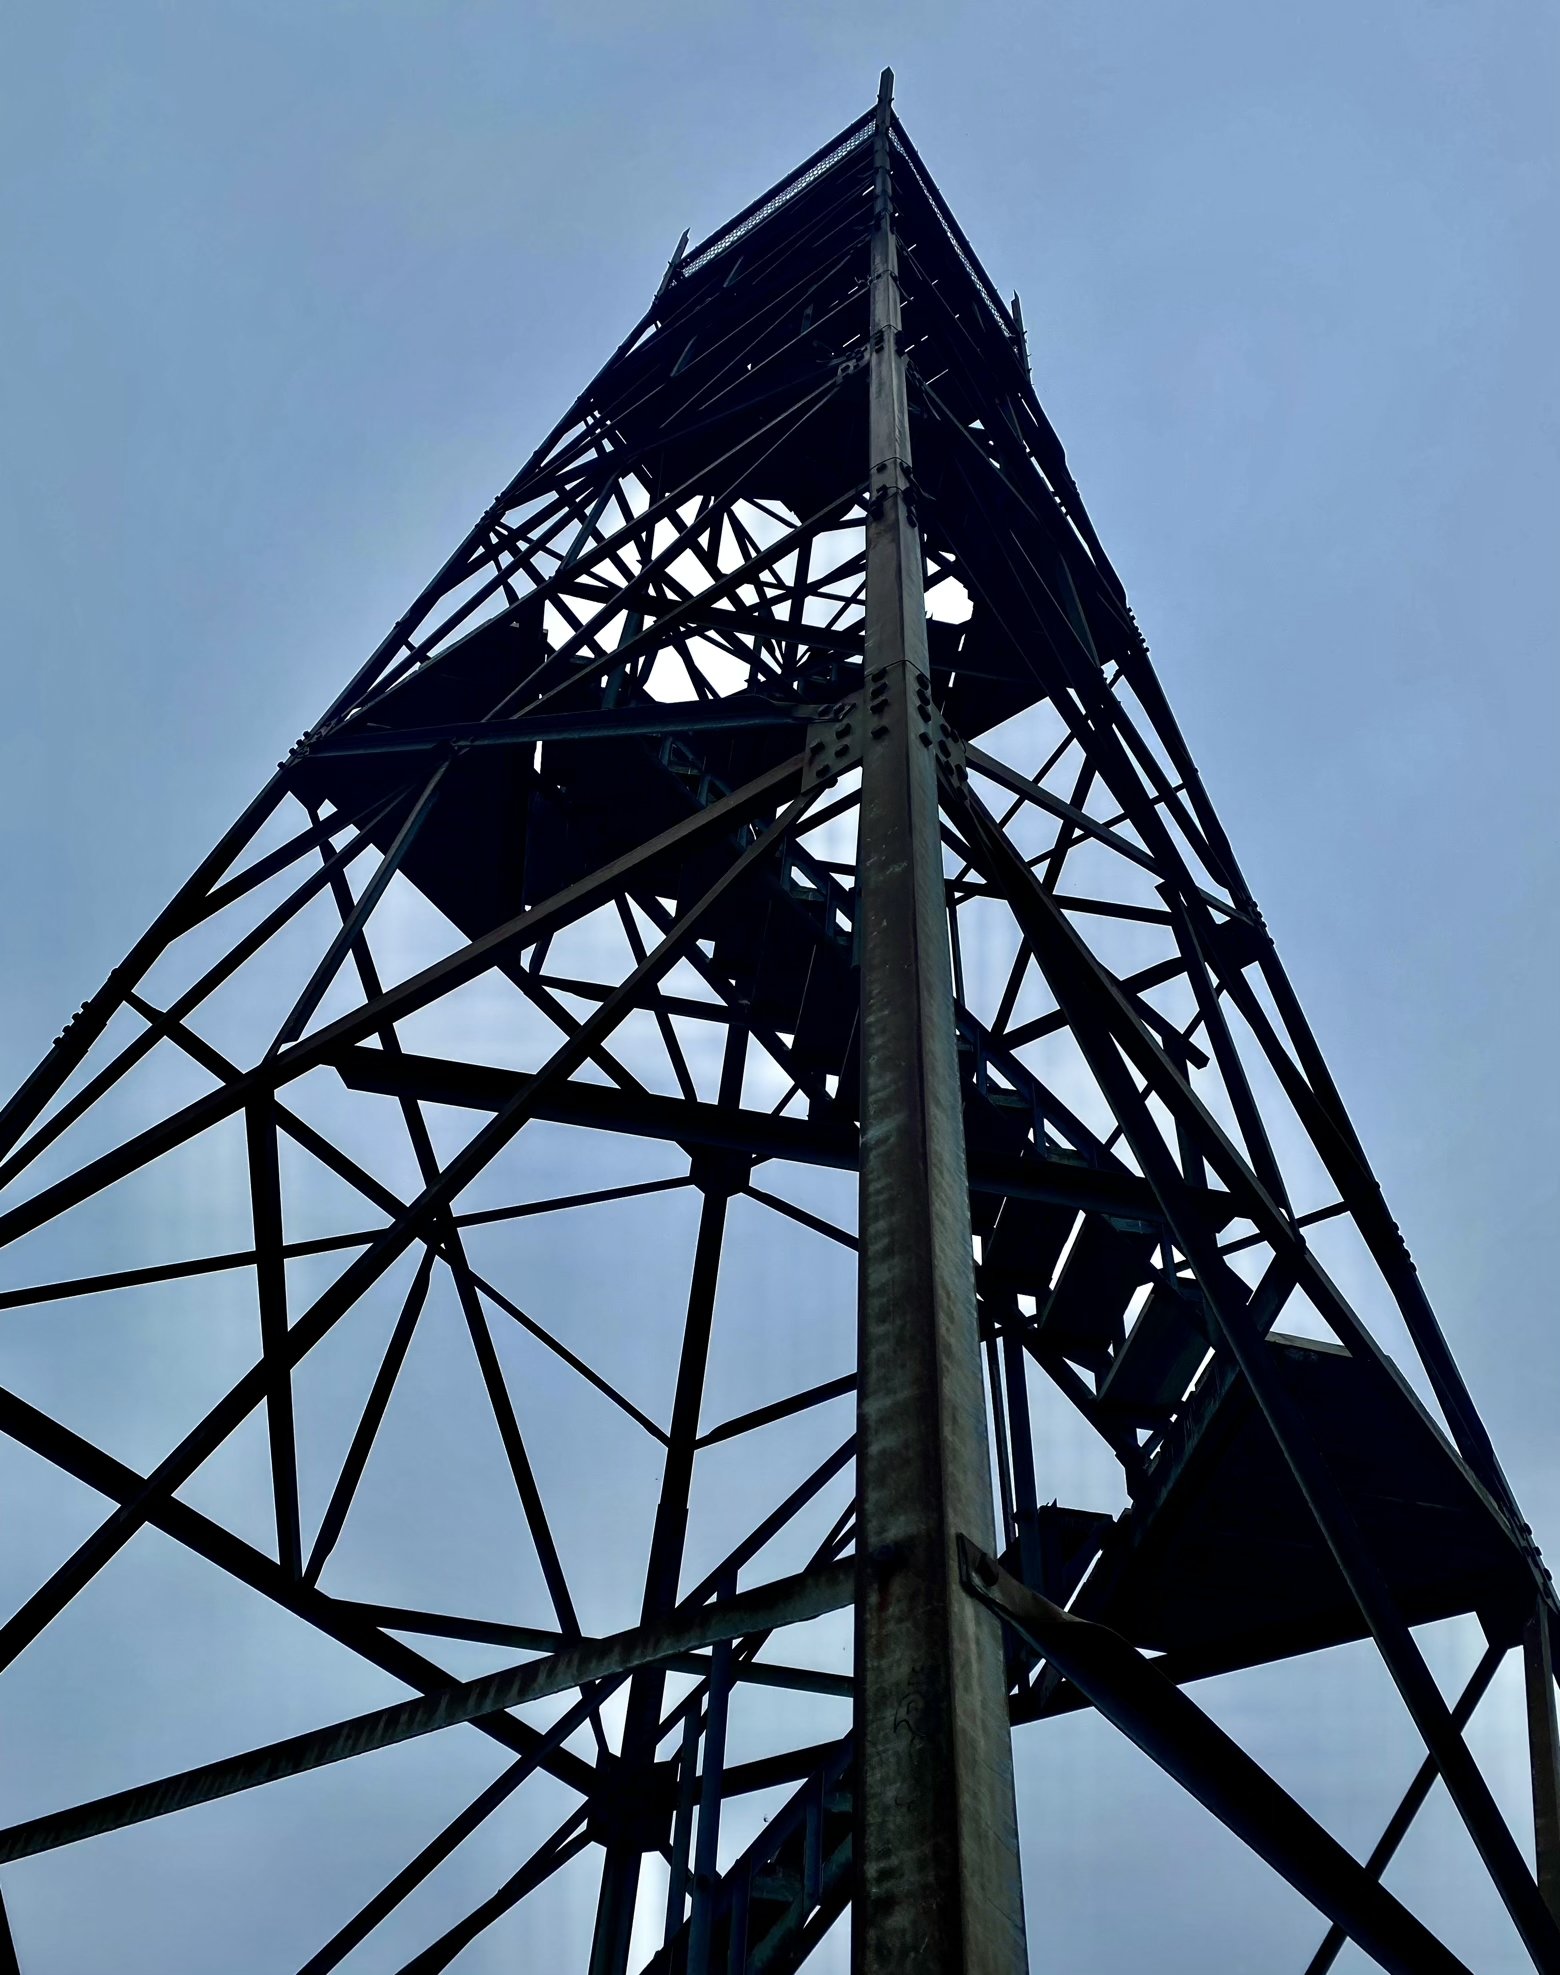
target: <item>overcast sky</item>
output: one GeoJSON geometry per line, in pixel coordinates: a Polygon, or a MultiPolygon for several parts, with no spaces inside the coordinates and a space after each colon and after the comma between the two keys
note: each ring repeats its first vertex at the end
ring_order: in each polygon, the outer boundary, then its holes
{"type": "MultiPolygon", "coordinates": [[[[682,228],[704,235],[868,105],[888,61],[904,122],[996,281],[1022,294],[1036,380],[1180,717],[1532,1524],[1560,1550],[1560,1355],[1552,1284],[1560,1103],[1552,1039],[1557,977],[1556,352],[1560,29],[1552,12],[1487,0],[1324,0],[1299,10],[1186,0],[882,7],[241,0],[49,0],[0,27],[0,557],[8,624],[0,765],[6,965],[0,976],[0,1086],[15,1084],[639,314],[682,228]]],[[[1209,1911],[1229,1857],[1218,1842],[1129,1841],[1170,1799],[1144,1764],[1082,1742],[1077,1722],[1021,1744],[1035,1968],[1113,1968],[1152,1940],[1167,1972],[1305,1956],[1313,1927],[1262,1875],[1243,1880],[1240,1911],[1209,1911]],[[1105,1890],[1109,1857],[1144,1875],[1141,1904],[1105,1890]],[[1263,1950],[1223,1956],[1231,1925],[1263,1950]]],[[[1413,1761],[1389,1710],[1290,1729],[1342,1834],[1365,1842],[1413,1761]],[[1347,1747],[1359,1773],[1332,1802],[1323,1771],[1347,1747]]],[[[27,1975],[83,1966],[59,1902],[41,1904],[27,1975]]],[[[1494,1923],[1467,1941],[1481,1975],[1520,1967],[1494,1923]]],[[[1488,1732],[1509,1784],[1515,1696],[1488,1732]]],[[[1267,1676],[1242,1690],[1252,1710],[1281,1691],[1267,1676]]]]}

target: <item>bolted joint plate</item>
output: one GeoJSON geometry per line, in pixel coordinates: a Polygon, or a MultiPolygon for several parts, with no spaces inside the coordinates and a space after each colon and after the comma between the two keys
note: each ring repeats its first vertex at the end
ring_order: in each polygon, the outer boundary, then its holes
{"type": "MultiPolygon", "coordinates": [[[[933,755],[940,780],[962,790],[968,779],[965,745],[933,701],[931,683],[925,673],[908,666],[909,689],[904,700],[913,739],[933,755]]],[[[892,735],[893,699],[889,690],[888,667],[877,667],[868,681],[868,743],[881,743],[892,735]]]]}
{"type": "Polygon", "coordinates": [[[842,775],[861,763],[863,742],[863,721],[860,699],[850,699],[828,704],[817,709],[817,716],[809,725],[804,749],[803,788],[829,787],[842,775]]]}
{"type": "MultiPolygon", "coordinates": [[[[913,739],[933,755],[940,780],[957,790],[967,787],[968,778],[966,747],[933,701],[929,678],[916,668],[906,665],[910,685],[904,701],[913,739]]],[[[894,698],[890,691],[889,666],[878,666],[869,677],[866,697],[865,742],[867,746],[881,745],[893,736],[894,698]]]]}

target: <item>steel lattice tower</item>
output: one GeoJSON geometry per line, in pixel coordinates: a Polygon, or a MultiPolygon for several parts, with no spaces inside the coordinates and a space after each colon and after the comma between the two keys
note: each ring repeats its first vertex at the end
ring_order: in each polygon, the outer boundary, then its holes
{"type": "Polygon", "coordinates": [[[0,1668],[38,1656],[120,1553],[155,1533],[395,1683],[391,1704],[12,1824],[0,1850],[12,1862],[160,1817],[169,1858],[210,1801],[439,1731],[483,1741],[502,1766],[371,1898],[353,1892],[303,1975],[338,1967],[493,1816],[543,1787],[568,1808],[488,1897],[403,1965],[436,1970],[562,1872],[599,1880],[574,1965],[592,1975],[789,1971],[847,1908],[862,1975],[1026,1969],[1011,1751],[1051,1716],[1092,1705],[1310,1899],[1330,1926],[1312,1975],[1351,1937],[1389,1970],[1464,1967],[1381,1883],[1385,1865],[1439,1777],[1536,1968],[1560,1970],[1560,1849],[1551,1584],[1194,765],[1030,380],[1019,308],[1004,308],[892,111],[887,76],[877,106],[705,244],[678,252],[642,321],[0,1114],[8,1311],[222,1290],[251,1363],[139,1467],[4,1384],[0,1429],[99,1503],[91,1521],[0,1627],[0,1668]],[[1193,1682],[1348,1641],[1371,1641],[1424,1744],[1424,1763],[1370,1857],[1358,1862],[1196,1704],[1193,1682]],[[422,1341],[441,1309],[501,1453],[529,1575],[496,1560],[479,1609],[445,1609],[344,1562],[397,1410],[438,1390],[422,1341]],[[800,1382],[721,1294],[747,1215],[836,1258],[835,1276],[782,1271],[773,1307],[847,1341],[800,1382]],[[675,1212],[692,1250],[671,1340],[628,1347],[586,1296],[561,1317],[528,1308],[539,1253],[557,1277],[602,1264],[630,1292],[675,1212]],[[139,1181],[182,1158],[229,1186],[243,1223],[196,1256],[104,1249],[139,1181]],[[1525,1664],[1538,1872],[1497,1806],[1462,1731],[1508,1650],[1525,1664]],[[580,1468],[621,1482],[612,1528],[639,1566],[592,1573],[536,1450],[576,1392],[597,1408],[573,1437],[580,1468]],[[1067,1405],[1120,1469],[1117,1512],[1049,1503],[1040,1400],[1067,1405]],[[206,1466],[262,1422],[265,1531],[200,1494],[206,1466]],[[1414,1628],[1472,1613],[1488,1645],[1466,1692],[1443,1699],[1414,1628]],[[1342,1235],[1413,1355],[1389,1360],[1326,1259],[1342,1235]],[[790,1627],[841,1628],[854,1610],[850,1674],[788,1657],[790,1627]],[[755,1390],[724,1416],[711,1402],[726,1333],[758,1362],[755,1390]],[[309,1380],[336,1364],[325,1456],[309,1380]]]}

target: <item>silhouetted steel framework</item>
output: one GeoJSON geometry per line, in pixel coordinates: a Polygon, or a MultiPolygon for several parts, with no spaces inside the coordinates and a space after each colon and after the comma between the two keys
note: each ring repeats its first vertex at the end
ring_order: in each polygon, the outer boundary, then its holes
{"type": "Polygon", "coordinates": [[[10,1827],[0,1857],[11,1861],[459,1723],[499,1745],[509,1766],[305,1963],[332,1970],[527,1778],[546,1772],[574,1807],[489,1899],[405,1966],[435,1970],[582,1852],[600,1862],[589,1975],[624,1975],[645,1925],[648,1853],[666,1863],[656,1975],[796,1968],[851,1901],[854,1964],[869,1975],[1025,1969],[1010,1727],[1094,1706],[1314,1903],[1332,1928],[1309,1967],[1328,1968],[1346,1936],[1394,1971],[1463,1967],[1382,1884],[1383,1867],[1439,1776],[1537,1968],[1560,1969],[1553,1589],[1179,731],[1030,380],[1019,307],[1004,308],[891,109],[887,76],[878,105],[707,243],[677,254],[643,320],[12,1100],[2,1116],[10,1244],[224,1125],[242,1131],[253,1241],[234,1251],[9,1290],[5,1308],[236,1270],[254,1281],[259,1357],[149,1473],[138,1472],[22,1398],[0,1391],[0,1428],[111,1504],[107,1516],[0,1627],[9,1666],[141,1529],[155,1529],[406,1685],[398,1704],[10,1827]],[[457,1298],[552,1609],[521,1625],[333,1595],[328,1571],[433,1283],[457,1298]],[[686,1189],[697,1201],[697,1233],[669,1417],[658,1421],[512,1299],[472,1251],[493,1228],[552,1212],[561,1267],[581,1204],[686,1189]],[[1198,1678],[1368,1636],[1423,1738],[1425,1762],[1372,1855],[1358,1862],[1195,1704],[1198,1678]],[[493,1327],[524,1329],[655,1445],[662,1475],[644,1562],[610,1635],[583,1633],[493,1327]],[[858,1254],[858,1367],[712,1425],[702,1410],[725,1230],[738,1200],[858,1254]],[[396,1314],[332,1487],[303,1515],[292,1402],[316,1346],[398,1267],[396,1314]],[[824,1448],[741,1538],[690,1561],[695,1464],[705,1450],[805,1416],[824,1448]],[[504,1204],[506,1153],[535,1121],[662,1147],[662,1177],[504,1204]],[[1538,1873],[1462,1739],[1477,1700],[1511,1647],[1526,1661],[1538,1873]],[[1121,1465],[1119,1516],[1048,1504],[1030,1408],[1036,1379],[1053,1385],[1121,1465]],[[180,1496],[214,1451],[257,1412],[267,1427],[275,1548],[259,1548],[180,1496]],[[319,914],[297,980],[258,991],[266,1033],[237,1061],[210,1038],[207,1000],[319,914]],[[1323,1223],[1349,1226],[1420,1361],[1410,1380],[1383,1354],[1317,1254],[1323,1223]],[[82,1134],[111,1089],[172,1052],[200,1075],[196,1093],[107,1143],[82,1134]],[[372,949],[387,899],[413,887],[442,917],[443,951],[387,986],[372,949]],[[1466,1693],[1443,1699],[1412,1628],[1471,1612],[1489,1645],[1466,1693]],[[781,1628],[855,1606],[853,1677],[772,1659],[781,1628]],[[358,1223],[321,1238],[288,1232],[303,1157],[359,1198],[358,1223]],[[860,1173],[857,1235],[784,1193],[791,1164],[860,1173]],[[471,1059],[469,987],[486,982],[486,1055],[513,1011],[554,1041],[522,1068],[471,1059]],[[727,1761],[728,1725],[753,1688],[788,1701],[766,1756],[727,1761]],[[721,1846],[722,1808],[777,1785],[790,1793],[738,1855],[721,1846]],[[441,1638],[497,1648],[498,1670],[457,1680],[436,1657],[441,1638]],[[1050,753],[1010,766],[995,737],[1020,714],[1050,753]],[[375,1149],[399,1134],[416,1164],[403,1192],[376,1171],[375,1149]],[[827,1730],[796,1745],[800,1707],[827,1730]]]}

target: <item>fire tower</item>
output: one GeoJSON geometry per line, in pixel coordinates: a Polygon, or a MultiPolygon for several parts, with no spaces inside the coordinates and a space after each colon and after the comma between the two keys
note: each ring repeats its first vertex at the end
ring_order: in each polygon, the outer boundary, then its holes
{"type": "MultiPolygon", "coordinates": [[[[1316,1906],[1324,1970],[1347,1938],[1402,1975],[1465,1966],[1382,1882],[1385,1866],[1439,1779],[1535,1968],[1560,1971],[1554,1590],[1192,759],[1030,378],[1020,309],[1003,305],[892,109],[887,75],[877,105],[709,240],[677,251],[643,319],[0,1113],[5,1322],[113,1314],[192,1295],[237,1353],[221,1386],[136,1462],[18,1382],[0,1329],[0,1429],[97,1505],[39,1577],[5,1597],[0,1671],[42,1663],[73,1608],[151,1540],[265,1599],[393,1696],[340,1720],[132,1771],[107,1794],[65,1789],[0,1834],[13,1900],[36,1855],[80,1844],[85,1874],[105,1834],[157,1820],[169,1889],[205,1806],[435,1734],[491,1757],[491,1781],[370,1890],[351,1886],[300,1974],[366,1966],[409,1900],[494,1819],[539,1800],[544,1823],[488,1894],[398,1964],[440,1970],[560,1879],[590,1887],[572,1963],[584,1975],[779,1975],[804,1963],[847,1908],[859,1975],[1010,1975],[1051,1966],[1039,1928],[1026,1948],[1013,1771],[1064,1711],[1095,1708],[1316,1906]],[[1369,1640],[1424,1745],[1423,1763],[1368,1858],[1350,1853],[1198,1705],[1202,1678],[1369,1640]],[[429,1439],[441,1392],[459,1375],[479,1397],[510,1520],[468,1596],[399,1564],[386,1436],[457,1469],[475,1430],[429,1439]],[[1525,1667],[1535,1840],[1504,1817],[1462,1731],[1509,1651],[1525,1667]],[[1108,1455],[1119,1498],[1107,1507],[1056,1501],[1041,1404],[1063,1407],[1108,1455]],[[232,1202],[194,1254],[159,1248],[158,1172],[232,1202]],[[1443,1696],[1415,1628],[1461,1613],[1488,1642],[1468,1689],[1443,1696]],[[684,1243],[673,1322],[651,1310],[657,1257],[684,1243]],[[795,1251],[757,1278],[741,1257],[760,1225],[795,1251]],[[1366,1323],[1390,1311],[1398,1362],[1366,1323]]],[[[51,1975],[16,1912],[0,1965],[51,1975]]]]}

